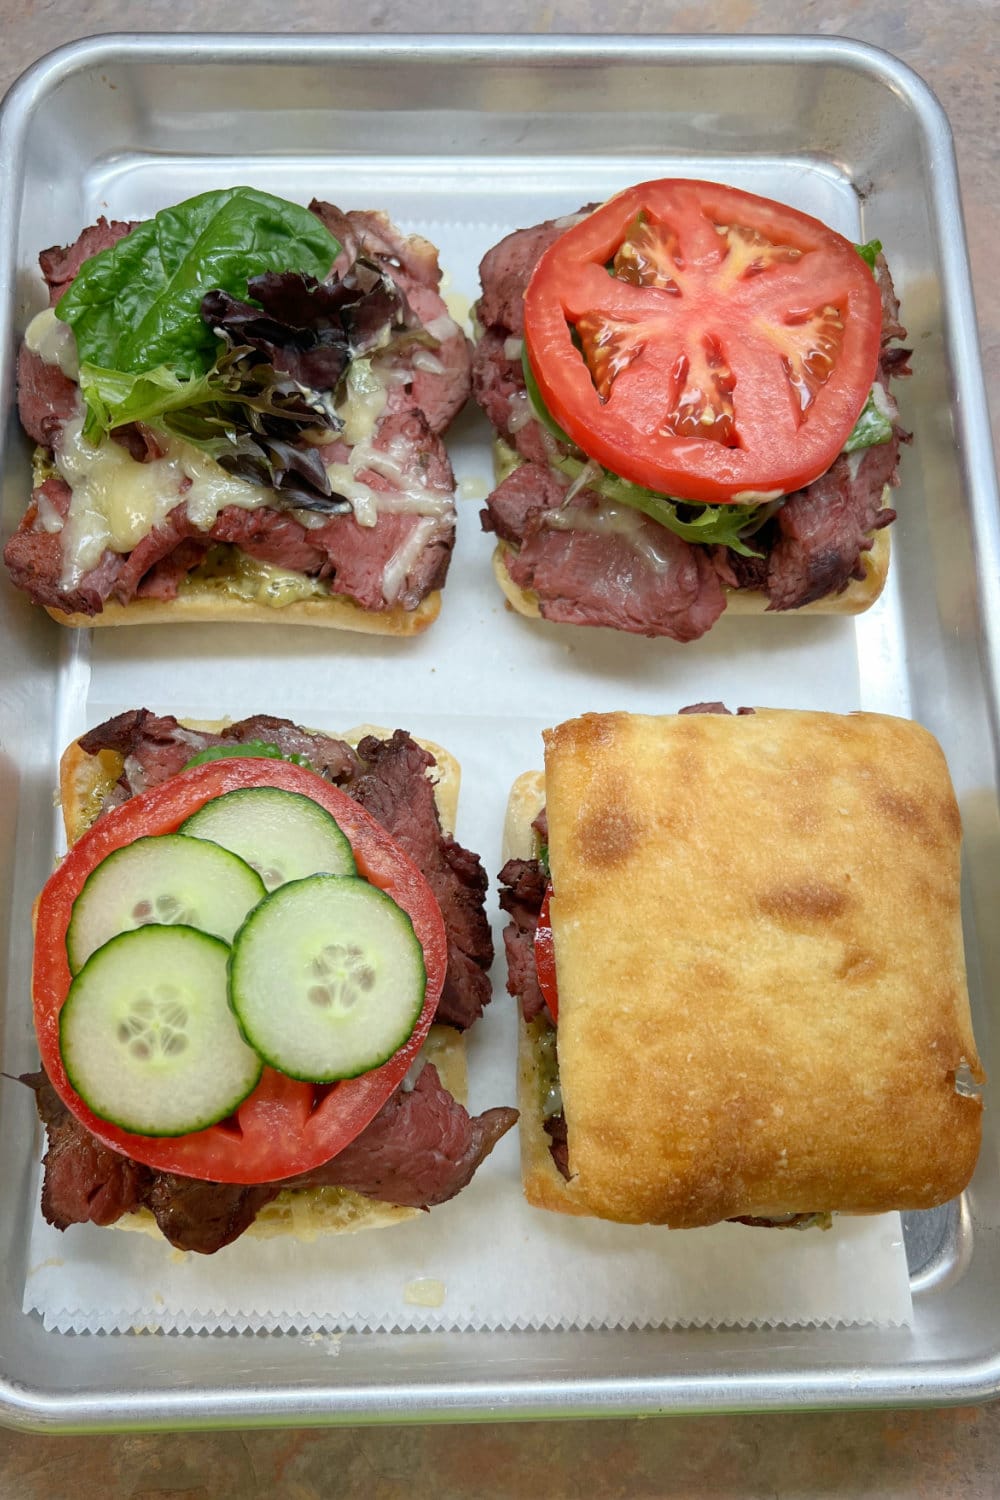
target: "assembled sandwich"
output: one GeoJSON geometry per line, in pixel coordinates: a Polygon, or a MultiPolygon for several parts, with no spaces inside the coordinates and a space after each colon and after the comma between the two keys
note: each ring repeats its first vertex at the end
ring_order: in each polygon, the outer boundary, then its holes
{"type": "Polygon", "coordinates": [[[207,729],[139,710],[97,726],[65,752],[60,795],[71,848],[37,901],[33,994],[42,1070],[29,1076],[47,1132],[42,1214],[60,1229],[81,1221],[157,1229],[178,1248],[211,1253],[242,1235],[352,1230],[388,1224],[455,1196],[517,1116],[503,1107],[471,1118],[463,1107],[465,1068],[461,1035],[489,1001],[492,945],[483,903],[487,883],[481,862],[448,833],[458,800],[458,763],[400,731],[334,738],[265,716],[207,729]]]}
{"type": "Polygon", "coordinates": [[[901,430],[888,380],[907,371],[898,304],[879,242],[857,247],[815,219],[784,205],[711,182],[665,180],[640,184],[578,214],[515,232],[489,251],[482,262],[472,389],[497,432],[495,487],[481,521],[498,538],[493,570],[512,607],[527,615],[691,642],[709,630],[725,610],[858,612],[877,598],[888,567],[887,488],[895,484],[901,430]]]}
{"type": "Polygon", "coordinates": [[[522,1168],[526,1196],[538,1208],[688,1229],[725,1220],[803,1227],[833,1214],[928,1208],[960,1194],[973,1172],[981,1136],[981,1070],[971,1026],[959,909],[959,815],[944,759],[935,739],[914,723],[878,715],[759,710],[730,716],[716,704],[672,717],[587,714],[546,734],[545,774],[521,777],[511,796],[501,903],[512,919],[505,933],[511,989],[521,1005],[520,1083],[522,1168]]]}
{"type": "Polygon", "coordinates": [[[308,208],[242,186],[203,194],[138,223],[100,220],[69,246],[44,251],[39,260],[52,304],[28,325],[17,366],[21,424],[37,445],[30,506],[4,552],[13,581],[61,622],[76,625],[215,619],[315,624],[392,634],[419,632],[436,617],[454,540],[454,477],[440,435],[469,395],[469,345],[441,298],[437,252],[426,240],[402,235],[383,213],[343,212],[315,199],[308,208]]]}

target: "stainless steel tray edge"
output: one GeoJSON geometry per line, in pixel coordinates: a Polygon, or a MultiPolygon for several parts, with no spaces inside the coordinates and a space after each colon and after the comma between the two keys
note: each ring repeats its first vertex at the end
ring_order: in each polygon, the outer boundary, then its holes
{"type": "MultiPolygon", "coordinates": [[[[579,1334],[428,1335],[383,1336],[389,1365],[401,1378],[391,1381],[329,1379],[332,1345],[301,1348],[294,1379],[283,1378],[276,1360],[270,1379],[265,1348],[289,1337],[205,1339],[204,1376],[172,1388],[170,1340],[148,1339],[147,1390],[123,1380],[94,1395],[57,1393],[10,1371],[18,1349],[4,1347],[0,1380],[0,1421],[34,1430],[63,1430],[387,1422],[654,1414],[672,1410],[732,1410],[972,1402],[1000,1394],[1000,1340],[984,1355],[954,1362],[928,1353],[914,1364],[911,1332],[889,1331],[883,1345],[899,1351],[876,1368],[861,1361],[852,1375],[813,1355],[817,1330],[689,1331],[633,1335],[633,1371],[599,1378],[579,1367],[579,1334]],[[524,1339],[544,1337],[550,1375],[521,1373],[524,1339]],[[455,1339],[488,1376],[454,1378],[450,1350],[455,1339]],[[763,1354],[777,1331],[787,1360],[779,1370],[763,1354]],[[668,1348],[680,1359],[675,1373],[663,1374],[656,1352],[668,1348]],[[704,1368],[705,1340],[714,1340],[715,1370],[704,1368]],[[219,1382],[217,1353],[225,1350],[228,1379],[219,1382]],[[421,1379],[407,1374],[413,1361],[421,1366],[421,1379]]],[[[991,689],[988,718],[996,758],[1000,669],[1000,518],[969,271],[960,234],[961,210],[950,128],[937,100],[917,76],[889,55],[860,43],[832,38],[731,38],[293,37],[140,35],[99,37],[71,44],[37,63],[11,90],[0,112],[0,249],[4,265],[2,363],[3,390],[12,385],[12,286],[5,270],[12,265],[20,211],[20,171],[25,133],[39,104],[57,83],[108,61],[201,61],[264,64],[438,57],[458,65],[488,58],[491,64],[581,66],[615,60],[629,63],[741,61],[792,64],[810,59],[838,63],[866,73],[906,100],[919,122],[929,160],[931,207],[940,249],[940,273],[947,315],[944,333],[952,367],[961,377],[961,401],[954,403],[955,440],[971,506],[975,538],[981,658],[991,689]]],[[[34,1336],[59,1340],[67,1360],[82,1359],[89,1339],[44,1334],[34,1336]]],[[[18,1229],[7,1223],[0,1232],[0,1250],[9,1256],[18,1229]]],[[[618,1335],[604,1343],[621,1366],[618,1335]]],[[[855,1330],[835,1333],[848,1350],[855,1330]]]]}

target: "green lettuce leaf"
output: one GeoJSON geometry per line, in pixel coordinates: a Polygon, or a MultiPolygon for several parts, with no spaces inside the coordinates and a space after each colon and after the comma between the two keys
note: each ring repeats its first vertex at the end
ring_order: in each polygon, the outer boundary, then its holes
{"type": "Polygon", "coordinates": [[[249,278],[266,271],[297,270],[321,279],[327,276],[341,245],[309,210],[251,188],[239,187],[205,193],[156,214],[112,247],[87,260],[56,308],[57,316],[73,328],[81,363],[106,371],[146,374],[166,367],[180,379],[193,379],[208,372],[218,352],[218,340],[199,314],[207,292],[218,289],[244,296],[249,278]]]}
{"type": "Polygon", "coordinates": [[[855,245],[855,249],[871,270],[874,272],[876,259],[883,249],[882,243],[878,239],[867,242],[863,245],[855,245]]]}
{"type": "Polygon", "coordinates": [[[875,385],[872,389],[852,431],[845,444],[843,451],[849,453],[890,442],[893,434],[893,422],[879,403],[879,399],[882,395],[882,387],[875,385]]]}
{"type": "MultiPolygon", "coordinates": [[[[606,470],[600,470],[595,477],[587,479],[585,488],[596,492],[609,500],[638,510],[689,542],[724,545],[745,556],[759,556],[748,544],[743,535],[762,519],[766,504],[752,505],[702,505],[669,499],[623,479],[606,470]]],[[[572,479],[577,479],[587,466],[579,460],[567,456],[552,458],[553,465],[572,479]]]]}

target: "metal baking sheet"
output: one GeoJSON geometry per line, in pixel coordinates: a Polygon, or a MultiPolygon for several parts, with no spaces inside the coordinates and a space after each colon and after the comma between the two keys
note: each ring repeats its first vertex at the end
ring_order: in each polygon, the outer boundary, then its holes
{"type": "MultiPolygon", "coordinates": [[[[70,239],[100,211],[134,217],[206,187],[246,180],[296,198],[320,192],[347,204],[380,206],[437,241],[457,292],[474,298],[477,256],[505,232],[652,175],[704,175],[762,191],[887,245],[917,359],[900,403],[916,440],[906,456],[890,586],[877,608],[856,620],[725,620],[695,647],[528,625],[504,614],[490,591],[487,540],[478,535],[474,503],[460,507],[460,542],[439,625],[398,657],[370,639],[294,631],[159,629],[64,633],[0,583],[0,952],[7,953],[2,1067],[13,1074],[35,1063],[28,1007],[30,903],[51,865],[56,749],[102,702],[147,702],[162,709],[200,707],[191,660],[206,653],[231,673],[232,711],[322,708],[324,724],[379,686],[378,713],[412,720],[420,713],[492,712],[496,726],[610,706],[675,708],[696,698],[905,713],[927,724],[945,745],[966,826],[966,929],[977,1038],[990,1077],[983,1158],[963,1202],[906,1220],[915,1314],[910,1329],[792,1329],[346,1335],[335,1344],[298,1335],[92,1338],[52,1334],[21,1311],[37,1146],[30,1098],[13,1087],[0,1092],[0,1420],[42,1429],[434,1420],[981,1400],[1000,1391],[1000,1317],[994,1293],[1000,1266],[1000,1060],[993,1000],[1000,975],[1000,836],[996,767],[1000,600],[997,498],[950,130],[925,85],[893,58],[857,43],[819,38],[630,39],[163,37],[145,35],[77,42],[37,64],[7,96],[0,123],[0,306],[6,422],[3,481],[4,536],[17,524],[29,487],[28,449],[12,411],[15,341],[38,303],[37,250],[70,239]],[[455,681],[449,621],[465,614],[483,629],[482,670],[476,682],[455,681]],[[517,666],[524,651],[549,667],[546,701],[523,703],[517,666]],[[309,703],[282,701],[293,655],[299,681],[308,665],[309,703]],[[579,701],[582,660],[600,701],[579,701]]],[[[469,416],[459,432],[468,484],[486,476],[485,429],[469,416]]]]}

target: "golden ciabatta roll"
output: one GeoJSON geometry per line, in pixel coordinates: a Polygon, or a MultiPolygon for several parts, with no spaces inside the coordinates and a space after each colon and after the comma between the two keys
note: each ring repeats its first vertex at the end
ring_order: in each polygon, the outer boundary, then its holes
{"type": "Polygon", "coordinates": [[[536,1206],[627,1222],[694,1227],[738,1217],[781,1221],[789,1216],[928,1208],[960,1194],[972,1175],[980,1145],[982,1101],[955,1080],[984,1080],[971,1025],[960,920],[958,808],[943,755],[933,736],[915,723],[879,715],[760,710],[743,716],[588,714],[546,733],[545,780],[520,778],[512,795],[507,848],[512,857],[532,857],[530,822],[545,801],[552,886],[551,916],[558,984],[558,1077],[568,1144],[569,1182],[556,1169],[542,1123],[542,1101],[552,1086],[552,1030],[545,1019],[521,1026],[521,1140],[526,1195],[536,1206]]]}
{"type": "MultiPolygon", "coordinates": [[[[377,1201],[344,1187],[316,1186],[302,1189],[285,1189],[271,1202],[264,1205],[244,1233],[251,1238],[269,1238],[286,1233],[307,1242],[324,1233],[349,1232],[388,1227],[420,1215],[421,1210],[377,1201]]],[[[75,742],[65,750],[60,763],[60,803],[68,841],[73,844],[96,819],[105,798],[122,772],[124,757],[109,749],[90,756],[75,742]]],[[[464,1036],[449,1026],[432,1025],[423,1049],[424,1058],[435,1066],[444,1087],[463,1105],[469,1091],[464,1036]]],[[[441,747],[423,739],[418,742],[435,757],[436,765],[431,771],[442,828],[454,830],[461,774],[457,759],[441,747]]],[[[110,1227],[162,1237],[151,1210],[144,1208],[123,1215],[110,1227]]],[[[355,745],[368,733],[387,738],[391,731],[365,724],[338,736],[355,745]]],[[[184,720],[185,727],[212,732],[221,732],[227,721],[184,720]]]]}

